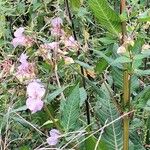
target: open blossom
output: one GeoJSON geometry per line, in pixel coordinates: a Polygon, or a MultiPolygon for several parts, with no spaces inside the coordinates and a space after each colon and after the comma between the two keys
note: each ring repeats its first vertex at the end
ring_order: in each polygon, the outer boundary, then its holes
{"type": "Polygon", "coordinates": [[[27,87],[27,91],[28,99],[26,101],[26,105],[29,110],[33,113],[34,113],[41,110],[43,108],[44,102],[42,101],[42,97],[43,97],[45,93],[45,89],[41,82],[38,80],[33,80],[33,81],[29,83],[27,87]]]}
{"type": "Polygon", "coordinates": [[[65,34],[63,29],[61,29],[61,26],[63,22],[61,18],[59,17],[57,17],[51,20],[51,27],[52,25],[51,31],[51,35],[55,37],[55,36],[58,37],[63,36],[65,34]]]}
{"type": "Polygon", "coordinates": [[[26,100],[26,105],[29,110],[33,113],[37,113],[36,112],[41,110],[43,107],[44,102],[40,99],[34,99],[30,97],[26,100]]]}
{"type": "Polygon", "coordinates": [[[28,61],[27,60],[28,56],[26,54],[22,53],[20,57],[19,62],[25,66],[26,65],[27,66],[28,65],[28,61]]]}
{"type": "Polygon", "coordinates": [[[56,28],[51,28],[51,35],[55,37],[59,37],[64,35],[65,34],[64,30],[58,27],[54,27],[56,28]]]}
{"type": "Polygon", "coordinates": [[[47,49],[58,50],[59,46],[59,42],[51,42],[53,43],[49,43],[45,44],[45,45],[47,49]]]}
{"type": "Polygon", "coordinates": [[[67,40],[64,41],[65,47],[69,48],[74,49],[78,47],[77,41],[72,37],[74,36],[70,36],[67,40]]]}
{"type": "Polygon", "coordinates": [[[17,71],[15,76],[16,76],[19,81],[20,79],[20,83],[21,81],[22,83],[23,79],[31,79],[35,78],[35,73],[34,64],[28,62],[27,60],[28,56],[26,54],[22,53],[19,59],[19,62],[22,63],[18,66],[17,71]]]}
{"type": "Polygon", "coordinates": [[[25,45],[26,41],[25,37],[23,33],[24,32],[24,28],[22,27],[21,27],[17,29],[14,33],[15,38],[12,40],[12,43],[15,48],[20,45],[23,46],[25,45]]]}
{"type": "Polygon", "coordinates": [[[59,17],[57,17],[51,20],[51,24],[53,28],[60,28],[63,22],[61,18],[59,17]]]}
{"type": "Polygon", "coordinates": [[[56,129],[52,129],[49,133],[50,133],[50,135],[47,139],[47,143],[51,146],[53,146],[57,144],[59,140],[58,140],[60,136],[60,132],[56,129]]]}
{"type": "Polygon", "coordinates": [[[47,60],[47,59],[50,60],[51,60],[53,52],[55,51],[56,53],[59,49],[59,42],[51,42],[53,43],[48,43],[40,45],[39,51],[38,52],[43,58],[47,60]]]}
{"type": "Polygon", "coordinates": [[[12,42],[11,42],[14,47],[16,48],[18,46],[28,46],[28,47],[32,46],[33,42],[34,42],[32,38],[28,36],[24,35],[24,28],[23,27],[19,27],[14,33],[15,38],[13,38],[12,42]]]}
{"type": "Polygon", "coordinates": [[[17,37],[22,37],[23,35],[24,29],[25,28],[21,27],[19,28],[14,32],[14,36],[17,37]]]}
{"type": "Polygon", "coordinates": [[[34,99],[40,99],[44,96],[45,92],[45,89],[41,82],[38,80],[34,80],[28,84],[27,89],[27,93],[28,97],[32,97],[34,99]]]}

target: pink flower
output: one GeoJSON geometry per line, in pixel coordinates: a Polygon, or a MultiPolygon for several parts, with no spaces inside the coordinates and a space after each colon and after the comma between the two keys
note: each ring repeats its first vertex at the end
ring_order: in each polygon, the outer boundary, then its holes
{"type": "Polygon", "coordinates": [[[51,42],[53,43],[48,43],[47,45],[47,49],[51,49],[56,50],[59,48],[59,43],[57,42],[51,42]]]}
{"type": "Polygon", "coordinates": [[[78,47],[77,41],[72,37],[74,36],[70,36],[67,40],[64,41],[65,47],[70,48],[72,48],[73,49],[78,47]]]}
{"type": "Polygon", "coordinates": [[[24,35],[24,29],[25,28],[21,27],[17,29],[14,33],[15,38],[13,38],[12,42],[11,42],[14,47],[16,48],[18,46],[26,46],[31,47],[34,41],[33,40],[31,37],[27,36],[24,35]]]}
{"type": "Polygon", "coordinates": [[[34,99],[40,99],[44,96],[45,92],[45,89],[41,82],[38,80],[34,80],[28,84],[27,89],[27,94],[28,96],[33,98],[34,99]]]}
{"type": "Polygon", "coordinates": [[[58,142],[58,140],[60,136],[60,132],[58,130],[54,129],[53,128],[50,132],[49,131],[50,135],[47,139],[47,143],[51,146],[53,146],[57,144],[58,142]]]}
{"type": "Polygon", "coordinates": [[[15,48],[20,45],[23,46],[25,45],[26,41],[25,37],[23,33],[24,32],[24,28],[22,27],[21,27],[17,29],[14,33],[15,38],[12,40],[12,43],[15,48]]]}
{"type": "Polygon", "coordinates": [[[35,77],[34,69],[35,71],[34,66],[33,64],[28,62],[27,60],[28,56],[26,54],[22,53],[19,59],[20,63],[21,63],[18,67],[17,69],[16,76],[21,83],[23,80],[24,79],[31,79],[35,77]]]}
{"type": "Polygon", "coordinates": [[[33,113],[37,113],[36,112],[41,110],[43,107],[44,102],[40,99],[32,99],[32,97],[29,97],[26,101],[26,105],[29,110],[33,113]]]}
{"type": "Polygon", "coordinates": [[[19,62],[24,65],[24,64],[28,64],[27,58],[29,57],[25,54],[23,53],[22,53],[19,59],[19,62]]]}
{"type": "Polygon", "coordinates": [[[63,29],[62,29],[58,27],[53,27],[55,28],[51,28],[51,35],[55,37],[59,37],[64,35],[65,34],[63,29]]]}
{"type": "Polygon", "coordinates": [[[23,35],[24,29],[25,28],[21,27],[19,28],[14,32],[14,36],[17,37],[22,37],[23,35]]]}
{"type": "Polygon", "coordinates": [[[59,17],[57,17],[51,20],[51,24],[53,28],[60,28],[63,22],[61,18],[59,17]]]}
{"type": "Polygon", "coordinates": [[[42,101],[42,97],[43,97],[45,93],[45,89],[41,82],[39,81],[41,80],[33,80],[33,81],[29,83],[27,87],[27,91],[28,99],[26,101],[26,105],[29,110],[33,113],[34,113],[41,110],[43,108],[44,102],[42,101]]]}
{"type": "Polygon", "coordinates": [[[23,36],[21,37],[17,37],[12,40],[12,43],[15,48],[20,45],[20,46],[24,46],[25,44],[25,37],[23,36]]]}
{"type": "Polygon", "coordinates": [[[58,37],[63,36],[65,33],[63,29],[61,29],[61,26],[63,22],[61,18],[59,17],[57,17],[51,20],[52,29],[51,27],[51,35],[55,37],[55,36],[58,37]]]}

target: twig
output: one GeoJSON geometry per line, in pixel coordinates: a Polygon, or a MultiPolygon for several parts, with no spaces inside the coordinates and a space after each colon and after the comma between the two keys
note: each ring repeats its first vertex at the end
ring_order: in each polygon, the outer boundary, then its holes
{"type": "Polygon", "coordinates": [[[74,148],[78,146],[80,144],[86,140],[100,131],[105,129],[107,127],[119,120],[127,116],[135,111],[136,110],[132,110],[132,111],[125,113],[116,119],[105,125],[101,128],[91,134],[87,137],[82,140],[73,147],[71,148],[74,148]]]}
{"type": "MultiPolygon", "coordinates": [[[[104,131],[104,129],[102,129],[100,133],[99,137],[96,143],[94,150],[97,150],[99,143],[101,139],[102,135],[104,131]]],[[[106,120],[104,125],[106,125],[106,124],[108,120],[106,120]]]]}

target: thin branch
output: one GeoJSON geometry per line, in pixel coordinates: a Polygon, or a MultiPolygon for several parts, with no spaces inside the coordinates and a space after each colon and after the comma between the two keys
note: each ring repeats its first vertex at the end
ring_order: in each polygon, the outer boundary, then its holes
{"type": "MultiPolygon", "coordinates": [[[[101,139],[102,135],[104,131],[104,129],[102,129],[100,133],[99,137],[96,143],[94,150],[97,150],[99,143],[101,139]]],[[[104,126],[107,124],[108,118],[105,122],[104,126]]]]}
{"type": "Polygon", "coordinates": [[[132,110],[132,111],[125,113],[116,119],[105,125],[99,129],[88,136],[82,140],[73,147],[71,148],[75,148],[76,147],[83,142],[92,136],[103,130],[107,127],[111,125],[121,119],[125,119],[123,118],[133,113],[135,110],[132,110]]]}

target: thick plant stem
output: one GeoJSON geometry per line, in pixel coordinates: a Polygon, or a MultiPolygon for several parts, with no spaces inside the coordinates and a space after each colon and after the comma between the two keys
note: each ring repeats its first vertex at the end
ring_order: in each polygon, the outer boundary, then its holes
{"type": "MultiPolygon", "coordinates": [[[[128,70],[128,64],[124,64],[123,82],[123,106],[125,111],[128,111],[130,106],[130,76],[128,70]]],[[[129,148],[129,116],[125,116],[127,117],[124,117],[123,122],[123,150],[128,150],[129,148]]],[[[122,36],[121,43],[122,45],[125,41],[126,31],[126,22],[124,22],[126,21],[122,22],[122,36]]],[[[126,7],[126,0],[121,0],[120,7],[120,12],[121,14],[125,11],[126,7]]]]}
{"type": "MultiPolygon", "coordinates": [[[[75,28],[71,13],[69,5],[69,0],[65,0],[66,9],[67,9],[70,22],[71,22],[72,30],[74,39],[77,41],[78,41],[77,36],[75,30],[75,28]]],[[[87,98],[85,102],[86,108],[87,122],[88,126],[90,123],[90,108],[88,98],[87,98]]],[[[85,84],[85,80],[86,79],[82,78],[82,84],[85,89],[86,82],[85,84]]],[[[80,66],[81,73],[84,77],[84,70],[82,66],[80,66]]],[[[80,50],[78,50],[77,53],[78,57],[80,54],[80,50]]]]}
{"type": "MultiPolygon", "coordinates": [[[[124,106],[125,110],[127,108],[129,108],[130,102],[130,95],[129,97],[130,93],[130,82],[129,75],[127,70],[125,70],[123,76],[123,94],[124,106]]],[[[129,148],[129,116],[125,116],[123,120],[123,150],[128,150],[129,148]]],[[[125,66],[126,68],[126,65],[125,66]]]]}

